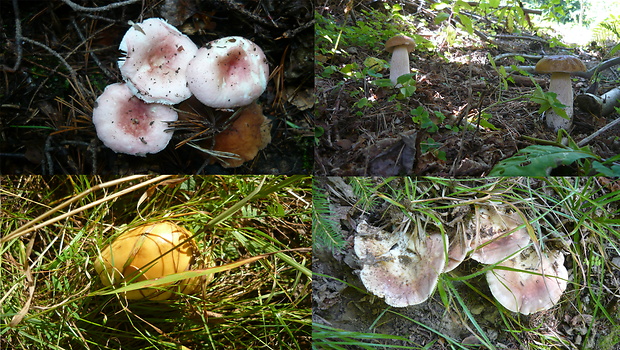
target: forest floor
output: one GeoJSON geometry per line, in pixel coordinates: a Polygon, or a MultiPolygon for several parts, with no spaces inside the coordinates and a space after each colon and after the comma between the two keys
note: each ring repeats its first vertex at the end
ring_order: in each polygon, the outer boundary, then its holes
{"type": "MultiPolygon", "coordinates": [[[[312,96],[314,85],[312,77],[313,63],[313,6],[311,1],[270,1],[259,4],[249,1],[138,1],[100,11],[76,10],[60,0],[43,2],[27,2],[17,1],[23,41],[20,46],[15,40],[16,30],[15,12],[11,1],[1,1],[0,6],[0,25],[3,29],[0,34],[0,66],[4,66],[0,84],[0,166],[4,174],[130,174],[139,173],[196,174],[309,174],[313,168],[312,96]],[[265,51],[272,74],[267,90],[259,100],[265,114],[272,122],[272,142],[254,159],[238,168],[226,169],[217,164],[209,164],[209,156],[181,142],[199,133],[214,134],[221,126],[205,123],[183,133],[177,132],[166,149],[160,153],[141,157],[113,153],[99,141],[91,120],[92,110],[96,99],[107,85],[123,81],[116,63],[121,54],[117,47],[129,27],[128,20],[137,22],[152,17],[165,18],[201,46],[212,40],[226,36],[244,36],[252,40],[265,51]]],[[[211,141],[204,141],[200,146],[208,149],[211,141]]]]}
{"type": "MultiPolygon", "coordinates": [[[[541,37],[531,34],[526,27],[521,33],[509,33],[503,23],[478,22],[480,33],[489,37],[486,41],[475,35],[469,35],[461,26],[435,22],[437,12],[410,4],[403,5],[402,11],[395,11],[379,2],[347,8],[344,3],[328,1],[318,11],[322,20],[317,23],[316,108],[317,126],[322,133],[316,152],[316,175],[379,175],[484,176],[500,161],[506,159],[528,146],[556,142],[557,133],[547,128],[538,111],[540,106],[529,99],[537,84],[546,92],[549,76],[535,74],[530,78],[520,74],[500,74],[501,67],[536,65],[537,59],[526,59],[520,63],[514,56],[495,59],[495,70],[489,58],[508,53],[526,55],[570,54],[578,57],[590,68],[609,58],[605,56],[606,49],[594,44],[588,47],[570,48],[558,45],[556,39],[550,36],[541,37]],[[415,91],[409,96],[398,96],[396,88],[375,83],[389,76],[388,67],[379,63],[372,72],[368,67],[368,59],[390,62],[390,54],[383,50],[385,41],[393,35],[401,32],[413,37],[418,45],[410,55],[411,65],[415,72],[415,91]],[[466,120],[471,127],[463,127],[466,120]]],[[[576,143],[594,133],[618,116],[598,117],[575,108],[573,127],[568,133],[576,143]]],[[[587,143],[591,151],[604,159],[620,154],[620,143],[617,137],[620,127],[616,126],[587,143]]],[[[600,91],[613,87],[618,76],[607,71],[601,80],[600,91]]],[[[591,86],[587,79],[574,77],[573,87],[576,95],[591,86]]],[[[552,175],[584,175],[575,167],[552,169],[552,175]]]]}
{"type": "MultiPolygon", "coordinates": [[[[620,287],[620,253],[620,238],[614,228],[598,226],[591,221],[587,202],[591,200],[604,206],[609,220],[618,219],[618,185],[590,178],[537,179],[527,178],[496,178],[461,180],[439,180],[416,178],[348,178],[328,177],[317,179],[319,191],[326,195],[331,215],[344,241],[343,247],[334,249],[315,243],[313,253],[313,318],[315,329],[314,341],[317,349],[403,348],[412,349],[521,349],[617,349],[620,342],[618,291],[620,287]],[[398,231],[391,222],[390,214],[396,207],[392,203],[410,203],[409,214],[415,218],[421,218],[425,229],[441,222],[451,243],[458,229],[451,228],[450,222],[472,203],[471,199],[489,196],[496,204],[510,202],[519,207],[530,221],[544,250],[552,248],[561,250],[565,256],[564,265],[569,272],[568,287],[555,307],[526,316],[506,310],[493,298],[485,278],[485,273],[489,267],[468,258],[451,272],[440,274],[439,284],[429,299],[419,304],[405,307],[391,307],[367,290],[359,277],[363,264],[372,264],[357,257],[354,247],[359,225],[362,221],[396,235],[409,234],[398,231]],[[363,182],[371,189],[364,196],[359,189],[363,182]],[[564,223],[556,222],[557,215],[566,216],[564,223]]],[[[314,240],[318,240],[316,227],[314,240]]]]}

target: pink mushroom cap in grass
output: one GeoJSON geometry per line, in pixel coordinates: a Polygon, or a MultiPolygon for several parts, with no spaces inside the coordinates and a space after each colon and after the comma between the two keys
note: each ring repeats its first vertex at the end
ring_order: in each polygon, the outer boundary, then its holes
{"type": "Polygon", "coordinates": [[[191,96],[191,92],[187,86],[186,71],[188,64],[198,50],[197,46],[186,36],[162,19],[156,18],[150,18],[141,23],[135,24],[127,31],[119,46],[120,50],[126,52],[126,57],[119,59],[118,64],[124,79],[134,94],[148,103],[175,104],[179,103],[191,96]]]}
{"type": "Polygon", "coordinates": [[[403,307],[419,304],[427,300],[435,289],[440,273],[444,270],[446,258],[445,251],[449,242],[440,233],[426,234],[419,226],[417,232],[409,232],[407,223],[403,232],[388,232],[376,227],[368,225],[366,221],[361,221],[357,227],[357,233],[354,240],[354,251],[362,263],[363,268],[360,272],[360,279],[368,291],[377,296],[385,299],[386,304],[396,307],[403,307]]]}
{"type": "Polygon", "coordinates": [[[230,108],[248,105],[258,98],[266,88],[269,73],[269,69],[266,58],[261,48],[249,40],[242,37],[235,36],[221,38],[210,42],[204,47],[200,48],[187,68],[187,78],[191,92],[205,105],[216,108],[230,108]]]}
{"type": "Polygon", "coordinates": [[[133,155],[144,156],[149,153],[158,153],[166,147],[172,136],[172,132],[168,131],[169,123],[178,120],[178,114],[171,107],[160,104],[148,104],[134,96],[126,84],[117,83],[108,86],[96,101],[92,120],[95,126],[99,139],[109,148],[118,153],[123,153],[133,155]]]}
{"type": "Polygon", "coordinates": [[[473,233],[473,238],[470,242],[470,248],[472,251],[471,258],[479,262],[487,264],[494,264],[503,260],[516,253],[527,246],[530,242],[530,237],[525,227],[517,229],[525,223],[517,212],[509,213],[504,208],[493,207],[477,206],[476,215],[472,219],[469,225],[470,232],[473,233]]]}
{"type": "Polygon", "coordinates": [[[559,252],[543,252],[540,258],[534,248],[529,248],[512,258],[504,261],[486,273],[486,278],[490,289],[495,298],[507,309],[513,312],[518,312],[525,315],[549,309],[556,304],[567,287],[568,273],[564,265],[564,256],[559,252]]]}

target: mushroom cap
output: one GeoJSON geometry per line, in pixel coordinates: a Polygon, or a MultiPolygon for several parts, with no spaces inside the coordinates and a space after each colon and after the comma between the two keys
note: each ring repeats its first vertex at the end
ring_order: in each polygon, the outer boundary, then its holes
{"type": "Polygon", "coordinates": [[[576,57],[567,55],[553,55],[549,56],[546,56],[538,61],[535,67],[535,71],[539,73],[552,73],[556,72],[560,73],[564,73],[581,72],[586,71],[586,67],[582,61],[576,57]]]}
{"type": "Polygon", "coordinates": [[[269,73],[269,69],[266,58],[261,48],[249,40],[242,37],[235,36],[221,38],[210,42],[204,47],[199,49],[187,68],[187,75],[190,90],[201,102],[208,106],[216,108],[230,108],[248,105],[260,96],[266,88],[269,73]]]}
{"type": "Polygon", "coordinates": [[[559,252],[547,252],[547,256],[543,255],[541,260],[533,248],[529,248],[518,255],[497,265],[521,271],[507,270],[495,268],[487,271],[486,278],[493,295],[504,307],[513,312],[518,312],[525,315],[548,309],[557,303],[567,286],[568,273],[564,265],[564,256],[559,252]]]}
{"type": "Polygon", "coordinates": [[[414,50],[416,46],[415,42],[412,38],[402,34],[400,34],[391,38],[386,42],[385,46],[385,50],[390,53],[394,51],[395,48],[401,46],[405,46],[405,47],[409,53],[414,50]]]}
{"type": "Polygon", "coordinates": [[[525,228],[514,230],[519,226],[523,225],[523,220],[516,212],[509,214],[500,208],[492,207],[488,208],[481,206],[478,209],[478,216],[474,216],[470,222],[469,226],[470,230],[474,232],[474,238],[470,243],[470,248],[473,252],[470,257],[479,262],[487,264],[494,264],[506,258],[524,248],[530,243],[530,236],[525,228]]]}
{"type": "Polygon", "coordinates": [[[241,158],[237,159],[217,159],[225,168],[239,167],[245,162],[254,159],[260,150],[264,149],[271,142],[271,121],[263,115],[261,106],[254,102],[242,110],[236,120],[225,130],[215,136],[215,144],[213,148],[216,151],[227,152],[236,154],[241,158]]]}
{"type": "MultiPolygon", "coordinates": [[[[95,268],[103,284],[107,286],[118,284],[122,282],[151,280],[188,270],[193,260],[193,256],[197,249],[194,241],[190,240],[175,248],[179,244],[192,236],[191,232],[171,222],[164,222],[145,224],[125,232],[119,236],[108,246],[102,250],[100,255],[95,261],[95,268]]],[[[197,279],[189,279],[172,284],[163,285],[156,288],[146,288],[125,292],[124,296],[128,299],[140,299],[163,300],[168,299],[177,293],[190,293],[195,291],[197,279]]]]}
{"type": "Polygon", "coordinates": [[[360,279],[369,292],[384,299],[387,304],[396,307],[403,307],[422,303],[430,297],[437,283],[439,275],[443,270],[445,265],[446,240],[439,234],[431,234],[427,236],[424,232],[418,232],[412,236],[408,232],[390,233],[369,225],[364,220],[358,225],[354,249],[357,256],[361,259],[363,268],[360,272],[360,279]]]}
{"type": "Polygon", "coordinates": [[[148,104],[134,96],[126,84],[116,83],[106,87],[103,93],[97,98],[93,112],[92,120],[99,138],[105,145],[117,153],[144,156],[148,153],[158,153],[166,147],[172,136],[172,132],[166,131],[169,127],[167,123],[177,121],[178,113],[168,106],[160,104],[148,104]]]}
{"type": "Polygon", "coordinates": [[[191,92],[187,86],[186,71],[188,64],[198,50],[197,46],[185,35],[162,19],[158,18],[150,18],[141,23],[135,24],[126,32],[119,46],[119,50],[126,52],[126,57],[119,59],[118,64],[124,79],[134,94],[148,103],[177,104],[191,96],[191,92]]]}

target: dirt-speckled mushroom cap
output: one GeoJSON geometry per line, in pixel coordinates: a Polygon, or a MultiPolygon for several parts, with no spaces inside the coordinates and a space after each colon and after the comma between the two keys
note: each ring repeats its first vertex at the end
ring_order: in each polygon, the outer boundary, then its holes
{"type": "Polygon", "coordinates": [[[486,278],[493,296],[508,310],[526,315],[536,312],[549,309],[557,303],[567,286],[568,273],[564,265],[564,256],[559,252],[544,252],[541,259],[533,247],[525,250],[518,255],[497,265],[497,267],[487,271],[486,278]],[[505,270],[500,267],[510,268],[514,270],[505,270]]]}
{"type": "Polygon", "coordinates": [[[582,72],[586,71],[586,67],[582,61],[576,57],[567,55],[553,55],[549,56],[546,56],[539,60],[535,67],[535,71],[539,73],[552,73],[556,72],[561,73],[565,73],[582,72]]]}
{"type": "Polygon", "coordinates": [[[187,68],[187,78],[191,92],[205,105],[216,108],[230,108],[248,105],[256,99],[265,91],[269,74],[269,69],[266,58],[261,48],[249,40],[242,37],[234,36],[221,38],[210,42],[204,47],[199,49],[187,68]]]}
{"type": "Polygon", "coordinates": [[[126,57],[119,59],[118,64],[124,79],[134,94],[148,103],[177,104],[190,97],[191,93],[187,85],[186,74],[186,67],[199,48],[185,35],[162,19],[158,18],[150,18],[141,23],[134,24],[126,33],[119,46],[120,50],[126,53],[126,57]]]}
{"type": "Polygon", "coordinates": [[[158,153],[166,147],[172,136],[172,132],[168,131],[170,122],[178,120],[178,113],[168,106],[154,103],[148,104],[134,96],[126,84],[117,83],[107,86],[102,94],[97,98],[93,112],[92,121],[95,126],[98,138],[109,148],[118,153],[123,153],[133,155],[144,156],[149,153],[158,153]]]}
{"type": "MultiPolygon", "coordinates": [[[[151,280],[188,270],[193,260],[193,256],[196,250],[196,243],[192,240],[180,244],[192,236],[191,232],[171,222],[163,222],[145,224],[123,233],[112,242],[112,244],[102,249],[101,254],[95,261],[95,270],[105,286],[116,285],[122,282],[151,280]]],[[[123,293],[127,299],[140,299],[163,300],[168,299],[177,293],[192,293],[196,287],[197,279],[191,279],[172,284],[163,285],[157,288],[147,288],[123,293]]]]}
{"type": "Polygon", "coordinates": [[[412,235],[407,231],[390,233],[369,225],[364,220],[358,225],[354,249],[363,266],[360,272],[360,279],[369,292],[384,299],[387,304],[396,307],[402,307],[419,304],[428,299],[436,286],[439,275],[444,269],[446,259],[445,255],[447,240],[439,234],[433,234],[427,235],[423,232],[418,232],[412,235]]]}
{"type": "Polygon", "coordinates": [[[404,46],[409,53],[415,49],[416,45],[415,41],[411,38],[403,34],[399,34],[391,38],[386,42],[385,47],[385,51],[392,53],[396,47],[404,46]]]}
{"type": "Polygon", "coordinates": [[[481,263],[492,264],[496,263],[506,258],[524,248],[530,243],[530,237],[525,227],[518,229],[516,228],[524,224],[520,216],[516,212],[508,213],[502,208],[488,206],[477,206],[476,214],[469,223],[469,231],[473,236],[473,240],[470,241],[470,248],[472,251],[471,258],[481,263]]]}

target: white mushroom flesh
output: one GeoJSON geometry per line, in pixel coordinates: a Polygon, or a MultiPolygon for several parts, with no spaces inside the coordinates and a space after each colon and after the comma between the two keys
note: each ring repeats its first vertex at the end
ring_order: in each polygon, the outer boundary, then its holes
{"type": "Polygon", "coordinates": [[[390,79],[393,84],[397,86],[397,80],[400,76],[411,73],[409,62],[409,52],[406,46],[405,45],[394,48],[390,62],[390,79]]]}
{"type": "Polygon", "coordinates": [[[551,75],[549,87],[549,91],[557,94],[557,98],[559,102],[566,106],[564,109],[567,115],[568,119],[564,118],[556,113],[551,109],[547,111],[545,117],[547,126],[557,132],[560,129],[568,130],[572,124],[573,110],[573,93],[571,81],[569,73],[556,72],[551,75]]]}

